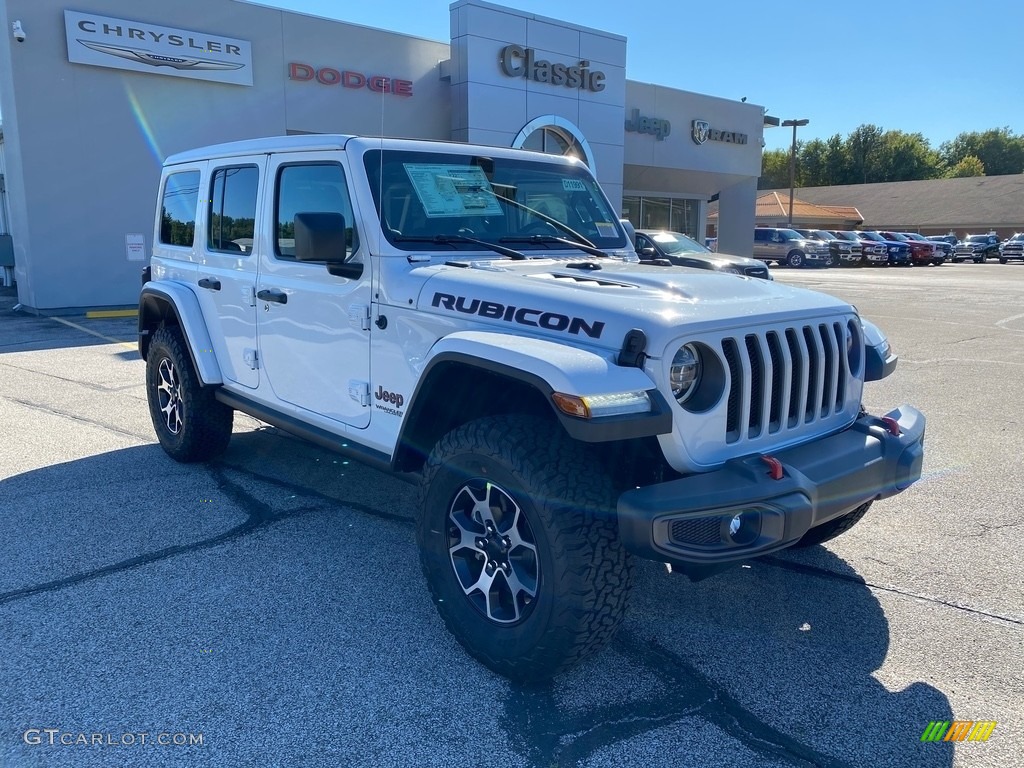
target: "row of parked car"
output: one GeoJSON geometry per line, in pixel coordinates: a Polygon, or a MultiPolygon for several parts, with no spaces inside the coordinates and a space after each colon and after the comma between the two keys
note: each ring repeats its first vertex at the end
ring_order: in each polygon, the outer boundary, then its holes
{"type": "Polygon", "coordinates": [[[715,270],[772,280],[767,265],[772,262],[793,267],[812,266],[833,267],[940,265],[948,261],[958,262],[970,259],[980,264],[987,258],[998,258],[1002,264],[1014,258],[1024,260],[1024,232],[1000,243],[996,235],[968,235],[963,241],[954,243],[955,236],[925,237],[919,234],[887,231],[840,231],[759,227],[755,229],[753,259],[714,251],[715,241],[703,246],[682,233],[645,229],[636,231],[624,220],[627,231],[633,234],[635,249],[641,260],[666,266],[681,266],[715,270]]]}
{"type": "Polygon", "coordinates": [[[1024,259],[1024,232],[1001,242],[996,234],[968,235],[960,242],[952,235],[926,237],[918,233],[886,231],[841,231],[758,227],[755,231],[753,256],[758,259],[796,267],[808,265],[829,266],[884,266],[941,265],[948,260],[957,263],[968,259],[980,264],[990,257],[1005,263],[1012,259],[1024,259]]]}

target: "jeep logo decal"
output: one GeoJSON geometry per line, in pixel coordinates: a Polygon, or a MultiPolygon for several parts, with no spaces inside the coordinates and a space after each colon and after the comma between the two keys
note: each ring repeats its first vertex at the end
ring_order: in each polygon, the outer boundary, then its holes
{"type": "Polygon", "coordinates": [[[378,390],[375,394],[375,399],[392,404],[398,408],[401,408],[404,403],[404,396],[400,394],[387,391],[382,388],[382,386],[378,386],[378,390]]]}
{"type": "Polygon", "coordinates": [[[605,325],[602,321],[589,322],[581,318],[541,310],[515,306],[477,299],[472,299],[436,292],[433,297],[432,306],[493,319],[500,319],[506,322],[514,322],[526,326],[543,328],[547,330],[562,331],[577,335],[582,333],[592,338],[600,338],[605,325]]]}

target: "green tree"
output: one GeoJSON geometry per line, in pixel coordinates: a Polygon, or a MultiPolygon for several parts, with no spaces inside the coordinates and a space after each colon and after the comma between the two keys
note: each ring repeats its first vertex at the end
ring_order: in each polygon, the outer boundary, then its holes
{"type": "Polygon", "coordinates": [[[865,124],[860,126],[851,133],[847,139],[847,152],[850,159],[851,183],[867,183],[880,180],[876,171],[874,156],[882,141],[882,129],[872,124],[865,124]]]}
{"type": "Polygon", "coordinates": [[[958,161],[952,168],[947,171],[946,176],[950,178],[977,177],[986,175],[984,165],[979,158],[973,155],[967,155],[958,161]]]}
{"type": "Polygon", "coordinates": [[[768,189],[789,188],[789,173],[790,151],[782,149],[763,151],[761,176],[758,183],[758,189],[768,189]]]}
{"type": "Polygon", "coordinates": [[[827,166],[827,154],[828,148],[826,143],[819,139],[814,139],[798,146],[797,187],[825,186],[829,184],[829,176],[827,166]]]}
{"type": "Polygon", "coordinates": [[[936,178],[942,175],[942,162],[938,153],[931,149],[927,141],[921,133],[907,134],[897,130],[883,133],[878,145],[871,154],[870,166],[874,169],[875,181],[903,181],[936,178]]]}
{"type": "Polygon", "coordinates": [[[1024,136],[1017,136],[1008,127],[980,132],[961,133],[953,141],[944,143],[940,148],[940,152],[947,166],[952,169],[967,156],[972,155],[979,159],[984,167],[986,175],[998,175],[1024,173],[1024,136]]]}
{"type": "Polygon", "coordinates": [[[855,183],[851,180],[852,172],[849,152],[844,141],[838,133],[827,139],[825,155],[826,179],[823,183],[829,185],[835,185],[855,183]]]}

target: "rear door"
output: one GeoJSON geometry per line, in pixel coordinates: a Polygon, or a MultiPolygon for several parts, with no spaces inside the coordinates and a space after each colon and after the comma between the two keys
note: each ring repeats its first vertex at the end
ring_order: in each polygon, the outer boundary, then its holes
{"type": "Polygon", "coordinates": [[[197,274],[197,292],[223,375],[228,380],[252,389],[260,385],[256,348],[256,307],[254,293],[257,270],[257,244],[255,236],[255,222],[260,203],[260,179],[265,172],[267,160],[265,154],[210,162],[203,192],[204,219],[202,223],[203,231],[196,237],[199,256],[197,274]]]}

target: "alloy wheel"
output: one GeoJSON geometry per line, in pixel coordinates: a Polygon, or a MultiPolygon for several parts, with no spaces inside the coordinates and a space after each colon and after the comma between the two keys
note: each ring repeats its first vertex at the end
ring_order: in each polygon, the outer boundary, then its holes
{"type": "Polygon", "coordinates": [[[489,620],[501,624],[515,624],[527,616],[536,600],[540,577],[536,540],[525,513],[508,492],[499,486],[481,478],[468,480],[454,495],[448,514],[448,545],[450,562],[460,586],[470,603],[489,620]]]}

